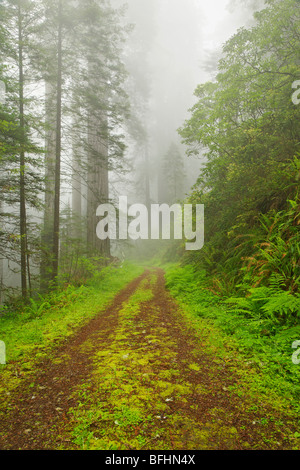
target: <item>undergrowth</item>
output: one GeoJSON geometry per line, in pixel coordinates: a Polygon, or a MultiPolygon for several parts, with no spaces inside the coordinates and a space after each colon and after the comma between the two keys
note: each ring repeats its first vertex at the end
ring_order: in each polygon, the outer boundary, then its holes
{"type": "MultiPolygon", "coordinates": [[[[211,290],[211,285],[205,271],[198,270],[191,265],[170,265],[166,267],[166,284],[172,295],[177,299],[184,309],[190,311],[199,328],[206,324],[209,330],[211,324],[217,327],[222,337],[221,343],[227,343],[232,346],[232,350],[241,355],[241,360],[248,364],[252,364],[257,372],[253,381],[253,386],[269,396],[274,392],[291,401],[294,408],[298,408],[297,402],[300,391],[300,365],[294,363],[292,359],[294,351],[293,343],[300,339],[300,327],[299,323],[300,301],[299,295],[281,290],[274,284],[269,287],[250,288],[245,296],[222,298],[211,290]]],[[[222,347],[217,354],[222,354],[222,347]]]]}
{"type": "Polygon", "coordinates": [[[105,268],[84,285],[77,287],[70,284],[63,290],[32,299],[29,304],[15,310],[8,309],[0,319],[0,340],[5,342],[7,355],[6,360],[6,365],[0,365],[1,370],[8,369],[11,362],[22,358],[22,364],[26,363],[28,368],[35,359],[43,357],[55,345],[60,341],[69,336],[79,327],[105,308],[109,301],[113,299],[117,292],[133,279],[143,272],[143,268],[125,262],[122,267],[112,265],[105,268]]]}

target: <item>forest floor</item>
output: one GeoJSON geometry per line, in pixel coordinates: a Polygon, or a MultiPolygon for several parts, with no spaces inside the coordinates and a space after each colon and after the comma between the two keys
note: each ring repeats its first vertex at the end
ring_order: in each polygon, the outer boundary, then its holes
{"type": "Polygon", "coordinates": [[[257,394],[253,394],[245,381],[239,382],[238,369],[243,366],[230,353],[227,359],[216,357],[206,350],[205,340],[187,321],[185,315],[165,288],[164,272],[158,268],[150,268],[126,286],[114,299],[106,309],[81,328],[52,354],[38,363],[28,379],[23,378],[18,386],[9,395],[0,409],[1,430],[0,443],[1,450],[198,450],[223,450],[296,449],[297,422],[291,416],[288,409],[278,407],[257,394]]]}

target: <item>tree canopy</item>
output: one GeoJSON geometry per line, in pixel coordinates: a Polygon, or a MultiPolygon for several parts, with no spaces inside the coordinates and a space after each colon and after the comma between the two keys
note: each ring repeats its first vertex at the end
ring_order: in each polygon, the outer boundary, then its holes
{"type": "MultiPolygon", "coordinates": [[[[299,129],[300,107],[292,102],[293,82],[299,78],[300,36],[300,3],[295,0],[268,0],[263,10],[255,14],[256,24],[250,29],[242,28],[224,45],[222,58],[219,63],[219,72],[215,81],[199,85],[195,92],[197,102],[191,111],[191,117],[179,131],[190,155],[199,153],[204,148],[206,161],[189,200],[206,203],[206,249],[199,257],[210,251],[211,268],[217,271],[225,269],[226,261],[231,265],[233,272],[242,265],[243,255],[233,248],[241,244],[240,237],[249,236],[258,225],[260,216],[289,209],[288,200],[298,201],[299,179],[299,129]]],[[[294,208],[294,217],[299,207],[297,202],[294,208]]],[[[293,263],[297,265],[295,252],[293,263]]]]}

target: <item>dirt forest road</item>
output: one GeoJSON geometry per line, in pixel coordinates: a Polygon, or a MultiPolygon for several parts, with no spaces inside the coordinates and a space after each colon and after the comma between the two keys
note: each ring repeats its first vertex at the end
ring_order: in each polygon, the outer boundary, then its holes
{"type": "Polygon", "coordinates": [[[215,359],[206,352],[200,336],[186,324],[184,315],[166,290],[163,271],[159,269],[149,269],[120,292],[108,308],[82,328],[57,351],[54,359],[50,357],[41,363],[28,383],[23,383],[21,388],[10,398],[8,409],[0,416],[1,422],[0,450],[75,450],[79,449],[104,450],[188,450],[291,449],[294,443],[283,438],[290,424],[274,410],[263,403],[238,392],[232,361],[225,362],[215,359]],[[268,417],[268,425],[263,424],[268,417]]]}

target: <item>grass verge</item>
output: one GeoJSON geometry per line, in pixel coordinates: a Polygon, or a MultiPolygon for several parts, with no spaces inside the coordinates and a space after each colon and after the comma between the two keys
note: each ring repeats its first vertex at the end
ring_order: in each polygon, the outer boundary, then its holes
{"type": "Polygon", "coordinates": [[[24,378],[34,372],[34,366],[41,360],[50,354],[64,341],[81,327],[103,310],[121,289],[143,272],[144,268],[140,266],[128,263],[124,263],[122,267],[116,266],[107,266],[88,283],[79,287],[70,286],[64,291],[47,296],[38,303],[34,303],[29,307],[25,307],[20,314],[11,313],[0,318],[0,340],[5,343],[6,351],[6,364],[0,366],[0,392],[2,396],[9,393],[19,382],[20,377],[24,378]]]}
{"type": "Polygon", "coordinates": [[[300,391],[300,366],[293,363],[292,358],[294,351],[292,344],[296,339],[300,339],[300,326],[277,328],[273,329],[271,334],[265,335],[265,320],[248,319],[240,313],[234,313],[227,304],[209,290],[205,272],[197,271],[191,266],[169,264],[163,266],[166,273],[166,285],[171,294],[177,301],[185,313],[188,323],[203,337],[207,338],[207,350],[217,359],[234,363],[233,370],[239,375],[238,387],[242,393],[243,388],[249,389],[254,395],[261,395],[265,401],[271,403],[288,412],[295,418],[299,417],[300,408],[297,397],[300,391]]]}

